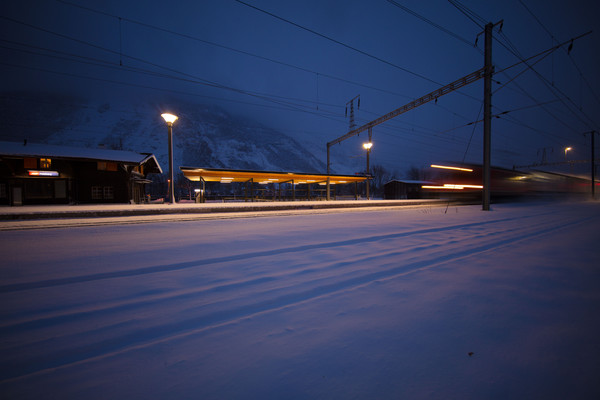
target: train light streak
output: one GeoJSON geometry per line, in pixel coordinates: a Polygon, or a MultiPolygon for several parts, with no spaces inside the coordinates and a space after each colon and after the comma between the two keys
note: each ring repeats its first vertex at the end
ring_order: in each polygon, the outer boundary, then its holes
{"type": "Polygon", "coordinates": [[[473,170],[468,168],[457,167],[449,166],[445,166],[433,164],[430,166],[433,168],[447,169],[452,170],[464,171],[469,172],[473,172],[473,170]]]}

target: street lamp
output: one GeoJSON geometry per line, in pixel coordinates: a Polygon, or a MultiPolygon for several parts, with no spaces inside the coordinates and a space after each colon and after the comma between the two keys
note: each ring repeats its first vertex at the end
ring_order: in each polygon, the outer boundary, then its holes
{"type": "Polygon", "coordinates": [[[567,147],[564,149],[565,157],[565,161],[567,161],[567,152],[573,149],[571,148],[573,147],[567,147]]]}
{"type": "Polygon", "coordinates": [[[367,161],[366,170],[367,177],[366,186],[366,195],[368,201],[370,199],[369,192],[370,181],[369,183],[370,169],[369,162],[370,152],[372,147],[372,143],[370,140],[369,142],[363,143],[363,148],[367,150],[367,154],[366,163],[367,161]]]}
{"type": "Polygon", "coordinates": [[[167,124],[168,128],[168,144],[169,166],[169,175],[170,179],[169,190],[169,201],[171,204],[175,204],[174,189],[174,183],[173,160],[173,154],[172,131],[172,126],[174,122],[179,118],[173,114],[165,113],[161,114],[161,115],[167,124]]]}

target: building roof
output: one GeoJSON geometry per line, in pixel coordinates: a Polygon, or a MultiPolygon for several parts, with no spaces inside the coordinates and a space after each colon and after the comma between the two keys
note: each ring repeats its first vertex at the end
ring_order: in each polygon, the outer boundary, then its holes
{"type": "Polygon", "coordinates": [[[156,168],[148,172],[154,172],[163,173],[161,168],[153,154],[146,154],[129,151],[86,148],[57,145],[53,145],[21,142],[0,142],[0,156],[11,157],[45,157],[61,159],[87,160],[94,161],[109,161],[139,165],[149,162],[156,168]]]}
{"type": "Polygon", "coordinates": [[[224,183],[235,182],[246,182],[252,179],[256,183],[276,183],[293,182],[298,184],[311,183],[325,183],[329,177],[330,184],[343,184],[355,182],[362,182],[369,178],[365,176],[321,174],[309,173],[284,172],[266,171],[236,170],[220,169],[185,167],[180,167],[185,177],[193,181],[200,181],[200,179],[210,182],[220,182],[224,183]]]}

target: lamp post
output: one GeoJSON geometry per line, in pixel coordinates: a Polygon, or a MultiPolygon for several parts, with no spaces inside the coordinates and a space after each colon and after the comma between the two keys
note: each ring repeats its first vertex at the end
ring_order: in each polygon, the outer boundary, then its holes
{"type": "Polygon", "coordinates": [[[565,157],[565,161],[567,161],[567,152],[573,149],[571,148],[573,147],[567,147],[564,149],[565,157]]]}
{"type": "Polygon", "coordinates": [[[369,183],[370,169],[369,162],[370,152],[372,147],[372,143],[370,140],[369,142],[363,143],[363,148],[367,150],[366,167],[367,180],[366,183],[366,195],[368,201],[370,198],[369,191],[370,181],[369,183]]]}
{"type": "Polygon", "coordinates": [[[172,131],[172,126],[174,122],[179,118],[173,114],[165,113],[161,114],[161,115],[167,124],[168,128],[168,145],[169,167],[169,175],[170,179],[169,190],[169,201],[171,204],[175,204],[174,189],[174,182],[173,159],[173,154],[172,131]]]}

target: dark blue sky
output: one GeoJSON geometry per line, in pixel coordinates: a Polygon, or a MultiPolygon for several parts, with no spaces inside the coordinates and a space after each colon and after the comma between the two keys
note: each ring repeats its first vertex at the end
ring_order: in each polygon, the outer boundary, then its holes
{"type": "MultiPolygon", "coordinates": [[[[563,160],[565,146],[573,146],[572,158],[589,158],[589,141],[581,133],[599,128],[600,82],[597,72],[600,61],[600,8],[595,0],[565,2],[534,0],[478,1],[404,1],[368,0],[324,1],[244,0],[261,11],[234,0],[161,2],[157,1],[77,1],[78,7],[65,0],[3,1],[0,11],[2,90],[64,91],[86,97],[103,97],[134,102],[148,97],[161,101],[177,97],[190,101],[219,105],[233,113],[246,115],[302,141],[311,143],[325,161],[325,144],[348,131],[345,102],[360,94],[361,106],[355,117],[358,126],[478,69],[483,66],[483,35],[475,48],[473,44],[485,23],[504,21],[502,32],[494,31],[493,60],[497,72],[557,44],[592,30],[592,34],[575,41],[569,55],[565,45],[542,60],[531,59],[535,72],[521,64],[495,76],[493,112],[501,117],[493,119],[492,164],[508,167],[540,161],[542,148],[547,148],[549,162],[563,160]]],[[[445,160],[481,162],[482,126],[468,123],[479,120],[484,82],[479,81],[459,91],[450,94],[373,129],[372,162],[403,170],[407,164],[423,165],[445,160]]],[[[353,163],[364,163],[361,145],[367,137],[351,138],[335,148],[353,163]]]]}

